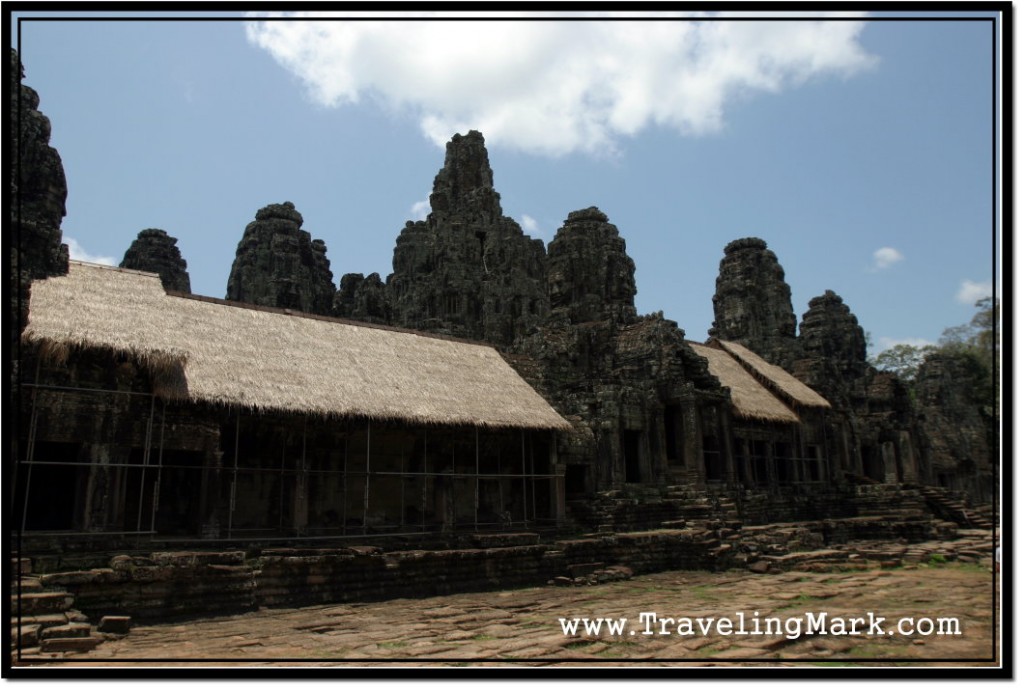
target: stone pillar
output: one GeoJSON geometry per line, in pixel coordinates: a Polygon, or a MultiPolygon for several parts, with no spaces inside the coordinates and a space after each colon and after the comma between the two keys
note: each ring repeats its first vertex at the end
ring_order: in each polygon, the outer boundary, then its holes
{"type": "Polygon", "coordinates": [[[844,471],[858,472],[854,466],[853,455],[851,448],[850,431],[844,420],[838,427],[837,448],[839,459],[839,463],[834,465],[833,473],[835,478],[840,479],[844,471]]]}
{"type": "Polygon", "coordinates": [[[559,523],[564,520],[566,507],[565,502],[565,465],[558,462],[557,445],[557,438],[556,433],[552,430],[549,445],[549,465],[556,476],[554,479],[552,489],[552,512],[554,517],[559,523]]]}
{"type": "Polygon", "coordinates": [[[687,473],[694,478],[695,484],[700,487],[705,486],[706,476],[703,460],[703,443],[696,402],[693,398],[682,401],[682,447],[681,452],[687,473]]]}
{"type": "Polygon", "coordinates": [[[666,425],[671,424],[666,418],[663,406],[660,412],[655,414],[650,425],[649,443],[650,455],[651,482],[658,482],[663,484],[667,475],[668,467],[667,450],[665,441],[666,437],[666,425]]]}
{"type": "Polygon", "coordinates": [[[884,470],[884,481],[887,483],[894,483],[898,482],[895,444],[889,440],[881,444],[881,452],[884,470]]]}
{"type": "Polygon", "coordinates": [[[87,447],[88,458],[91,464],[85,487],[85,498],[81,523],[84,530],[91,531],[118,530],[123,519],[124,506],[123,501],[123,487],[124,467],[110,467],[115,464],[127,462],[127,453],[124,449],[107,444],[94,444],[87,447]]]}
{"type": "Polygon", "coordinates": [[[914,452],[910,432],[906,430],[901,430],[898,434],[898,444],[899,460],[902,465],[903,474],[903,481],[909,483],[919,483],[919,478],[918,469],[916,456],[914,452]]]}
{"type": "Polygon", "coordinates": [[[749,439],[743,438],[740,442],[740,449],[736,450],[742,456],[742,465],[738,475],[738,479],[744,486],[748,488],[752,487],[754,483],[753,470],[751,461],[750,444],[749,439]]]}
{"type": "Polygon", "coordinates": [[[298,531],[302,531],[308,523],[309,504],[308,495],[308,472],[306,468],[302,467],[296,477],[295,491],[293,496],[292,527],[298,531]]]}

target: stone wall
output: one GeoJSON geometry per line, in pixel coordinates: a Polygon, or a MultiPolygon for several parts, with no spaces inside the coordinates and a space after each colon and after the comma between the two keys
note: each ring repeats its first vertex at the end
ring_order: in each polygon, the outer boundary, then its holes
{"type": "MultiPolygon", "coordinates": [[[[138,619],[161,619],[174,616],[200,616],[265,607],[365,601],[537,586],[552,582],[581,584],[581,576],[620,566],[620,573],[644,574],[669,570],[725,570],[768,556],[777,568],[794,567],[807,558],[822,559],[821,548],[866,541],[917,542],[956,535],[956,526],[936,519],[919,490],[889,485],[869,485],[794,499],[791,494],[733,496],[736,507],[721,505],[684,522],[682,527],[542,540],[537,533],[492,534],[449,536],[450,545],[418,549],[394,546],[269,547],[215,551],[172,551],[124,554],[33,554],[32,561],[41,583],[49,590],[66,590],[74,596],[75,606],[90,617],[124,613],[138,619]]],[[[831,549],[831,557],[846,558],[841,549],[831,549]]]]}
{"type": "MultiPolygon", "coordinates": [[[[403,597],[418,597],[542,585],[554,578],[573,574],[577,565],[626,566],[635,574],[675,569],[719,569],[718,539],[705,528],[657,531],[543,543],[461,549],[385,551],[377,547],[291,548],[268,548],[255,552],[165,552],[113,556],[105,566],[42,574],[39,580],[49,589],[64,589],[74,595],[76,608],[91,616],[126,614],[138,619],[159,619],[176,616],[204,616],[220,612],[234,612],[262,606],[294,606],[318,603],[367,601],[403,597]]],[[[32,559],[38,570],[49,568],[45,556],[32,559]]]]}

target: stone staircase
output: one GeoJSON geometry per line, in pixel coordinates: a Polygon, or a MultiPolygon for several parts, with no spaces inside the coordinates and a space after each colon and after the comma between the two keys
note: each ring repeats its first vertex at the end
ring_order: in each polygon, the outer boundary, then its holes
{"type": "Polygon", "coordinates": [[[918,486],[916,488],[924,498],[929,508],[941,518],[956,523],[959,527],[992,530],[994,526],[991,516],[974,510],[969,507],[952,493],[939,487],[929,486],[918,486]]]}
{"type": "Polygon", "coordinates": [[[63,590],[47,590],[40,579],[31,574],[31,560],[24,558],[12,558],[11,606],[11,650],[13,656],[56,653],[81,652],[92,650],[104,640],[103,636],[94,632],[86,616],[73,609],[74,596],[63,590]]]}

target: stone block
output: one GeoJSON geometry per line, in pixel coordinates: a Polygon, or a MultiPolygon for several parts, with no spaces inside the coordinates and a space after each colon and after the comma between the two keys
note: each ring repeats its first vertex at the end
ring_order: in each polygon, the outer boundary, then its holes
{"type": "Polygon", "coordinates": [[[40,632],[40,637],[43,641],[55,638],[61,639],[74,638],[83,638],[91,636],[91,628],[89,624],[76,622],[66,624],[62,626],[56,626],[43,629],[40,632]]]}
{"type": "Polygon", "coordinates": [[[125,635],[129,633],[131,626],[131,616],[112,616],[108,615],[101,618],[97,627],[97,630],[102,633],[125,635]]]}
{"type": "Polygon", "coordinates": [[[93,635],[86,637],[54,638],[45,639],[40,642],[40,650],[43,652],[87,652],[93,650],[104,640],[102,637],[93,635]]]}
{"type": "Polygon", "coordinates": [[[74,599],[71,595],[65,592],[41,592],[37,593],[23,593],[19,596],[11,595],[12,610],[15,614],[19,612],[23,615],[48,614],[55,614],[64,612],[72,606],[74,599]]]}

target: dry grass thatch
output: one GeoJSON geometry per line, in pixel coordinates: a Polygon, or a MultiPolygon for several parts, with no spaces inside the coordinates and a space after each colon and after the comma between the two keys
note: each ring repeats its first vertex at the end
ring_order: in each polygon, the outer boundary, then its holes
{"type": "Polygon", "coordinates": [[[101,348],[127,354],[153,367],[182,371],[173,397],[255,409],[401,421],[419,424],[466,425],[501,428],[568,429],[569,425],[491,347],[403,332],[166,294],[157,275],[72,261],[68,275],[33,283],[25,341],[38,343],[58,356],[71,347],[101,348]]]}
{"type": "Polygon", "coordinates": [[[733,412],[737,417],[779,423],[796,423],[800,421],[797,415],[764,386],[735,359],[728,352],[700,344],[690,343],[691,348],[699,355],[708,360],[710,372],[719,380],[721,384],[731,390],[733,412]]]}
{"type": "Polygon", "coordinates": [[[792,403],[801,406],[812,408],[831,408],[830,402],[782,368],[769,363],[739,343],[719,340],[720,346],[736,358],[764,384],[792,403]]]}

